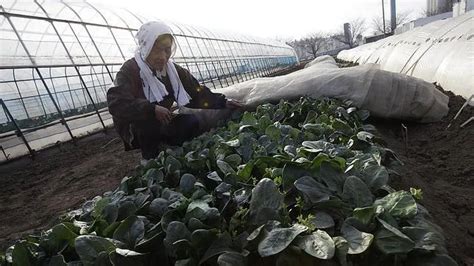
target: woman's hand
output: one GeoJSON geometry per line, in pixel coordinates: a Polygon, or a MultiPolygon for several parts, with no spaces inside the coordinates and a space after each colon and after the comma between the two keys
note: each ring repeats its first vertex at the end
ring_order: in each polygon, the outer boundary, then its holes
{"type": "Polygon", "coordinates": [[[227,99],[226,106],[226,108],[231,109],[238,109],[243,107],[243,104],[235,100],[231,99],[227,99]]]}
{"type": "Polygon", "coordinates": [[[172,116],[170,110],[164,107],[159,105],[155,105],[155,118],[159,121],[164,124],[168,124],[171,120],[172,116]]]}

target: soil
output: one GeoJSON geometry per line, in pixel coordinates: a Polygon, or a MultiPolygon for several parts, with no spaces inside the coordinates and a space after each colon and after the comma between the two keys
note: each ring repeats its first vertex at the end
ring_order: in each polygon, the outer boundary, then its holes
{"type": "Polygon", "coordinates": [[[77,140],[77,147],[71,143],[67,143],[44,150],[38,152],[34,160],[25,157],[0,166],[0,252],[4,251],[8,246],[21,237],[50,227],[55,224],[58,216],[69,210],[78,208],[85,201],[117,187],[124,176],[132,174],[141,159],[141,154],[137,151],[125,152],[120,139],[113,129],[109,129],[106,135],[102,132],[77,140]]]}
{"type": "Polygon", "coordinates": [[[391,175],[391,186],[397,189],[409,190],[410,187],[421,188],[423,192],[423,198],[420,203],[429,210],[435,223],[443,229],[449,254],[461,265],[474,265],[474,156],[474,121],[460,129],[461,124],[474,115],[474,107],[467,105],[455,121],[451,122],[453,118],[466,100],[449,92],[444,92],[450,97],[449,106],[450,110],[448,115],[440,122],[428,124],[421,124],[398,121],[386,121],[375,120],[371,121],[377,128],[381,136],[386,142],[388,148],[394,150],[404,164],[394,168],[401,176],[391,175]],[[402,124],[407,128],[406,141],[402,132],[402,124]]]}
{"type": "MultiPolygon", "coordinates": [[[[100,133],[80,139],[75,146],[69,143],[38,152],[34,161],[27,157],[0,166],[0,250],[4,250],[16,240],[26,235],[51,227],[60,215],[66,211],[80,207],[85,200],[116,188],[124,176],[132,174],[141,157],[138,151],[125,152],[119,137],[110,129],[107,134],[100,133]]],[[[450,98],[450,114],[440,122],[429,124],[420,124],[397,121],[385,121],[375,120],[369,121],[376,126],[388,147],[394,150],[406,165],[394,168],[400,175],[391,177],[391,185],[397,189],[422,188],[424,197],[421,202],[432,214],[434,222],[444,229],[449,254],[461,265],[474,265],[474,254],[471,249],[474,245],[474,173],[474,121],[461,129],[459,125],[474,114],[474,107],[467,106],[447,130],[446,128],[465,100],[461,97],[445,92],[450,98]],[[401,130],[403,124],[409,129],[406,145],[401,130]]]]}

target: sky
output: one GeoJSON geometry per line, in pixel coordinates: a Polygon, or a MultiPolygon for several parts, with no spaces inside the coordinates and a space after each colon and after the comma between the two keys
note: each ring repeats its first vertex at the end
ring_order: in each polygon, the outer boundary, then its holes
{"type": "MultiPolygon", "coordinates": [[[[181,23],[204,27],[211,30],[220,30],[273,39],[286,40],[298,39],[312,33],[331,33],[341,31],[345,22],[360,18],[366,19],[367,27],[371,26],[373,18],[382,16],[382,0],[331,0],[327,1],[319,0],[240,0],[236,1],[228,0],[188,0],[184,1],[174,0],[163,1],[159,0],[148,1],[144,0],[88,0],[92,3],[96,2],[107,5],[113,5],[117,7],[123,7],[144,14],[150,14],[163,19],[181,23]]],[[[407,12],[412,20],[420,17],[426,7],[426,0],[397,0],[397,12],[407,12]]],[[[390,0],[385,0],[385,15],[389,18],[390,10],[390,0]]],[[[363,35],[369,35],[374,31],[368,30],[363,35]]]]}

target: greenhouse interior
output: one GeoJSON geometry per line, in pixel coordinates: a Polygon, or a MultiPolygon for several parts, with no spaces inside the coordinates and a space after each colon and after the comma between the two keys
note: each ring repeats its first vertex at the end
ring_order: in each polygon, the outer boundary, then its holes
{"type": "MultiPolygon", "coordinates": [[[[324,24],[318,31],[290,40],[213,29],[148,14],[145,7],[129,8],[85,0],[1,0],[0,13],[0,265],[384,265],[445,266],[474,264],[474,3],[470,0],[368,1],[360,4],[385,12],[382,31],[362,31],[362,20],[336,18],[341,31],[326,33],[324,24]],[[400,9],[416,4],[424,10],[423,16],[409,20],[400,9]]],[[[331,3],[344,11],[352,4],[331,3]]],[[[294,5],[307,4],[297,0],[294,5]]]]}
{"type": "MultiPolygon", "coordinates": [[[[112,83],[115,75],[124,61],[133,56],[136,45],[135,35],[140,25],[154,18],[143,17],[125,10],[98,9],[88,2],[71,3],[52,1],[41,2],[21,1],[7,1],[2,7],[1,41],[2,49],[0,72],[2,88],[0,92],[3,109],[0,115],[3,160],[31,153],[59,141],[65,142],[98,129],[104,129],[112,123],[106,107],[106,92],[112,83]]],[[[193,26],[170,23],[177,45],[174,61],[185,67],[203,84],[214,89],[270,74],[286,67],[294,65],[298,62],[295,52],[291,47],[275,41],[215,32],[193,26]]]]}

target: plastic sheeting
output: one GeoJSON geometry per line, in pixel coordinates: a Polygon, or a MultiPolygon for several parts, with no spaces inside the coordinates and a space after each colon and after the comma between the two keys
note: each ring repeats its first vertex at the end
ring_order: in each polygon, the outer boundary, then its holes
{"type": "MultiPolygon", "coordinates": [[[[338,68],[333,58],[328,56],[324,56],[316,59],[303,69],[283,76],[268,78],[259,78],[220,89],[216,91],[245,104],[247,108],[252,109],[261,104],[272,102],[278,102],[282,99],[290,100],[297,99],[303,96],[309,96],[314,98],[325,97],[331,97],[346,100],[351,100],[355,106],[369,110],[372,116],[384,118],[388,118],[426,122],[433,122],[438,121],[447,114],[449,98],[441,92],[432,84],[423,80],[405,75],[382,70],[375,64],[369,64],[346,68],[338,68]]],[[[202,124],[210,124],[205,127],[212,127],[217,117],[224,118],[223,111],[215,110],[192,111],[188,109],[182,112],[188,112],[196,113],[202,124]]]]}
{"type": "Polygon", "coordinates": [[[379,64],[381,69],[413,76],[431,82],[437,82],[445,89],[467,98],[474,94],[474,10],[463,15],[453,18],[437,21],[401,34],[392,36],[373,43],[363,45],[353,49],[341,51],[338,55],[338,59],[364,64],[373,63],[379,64]]]}

